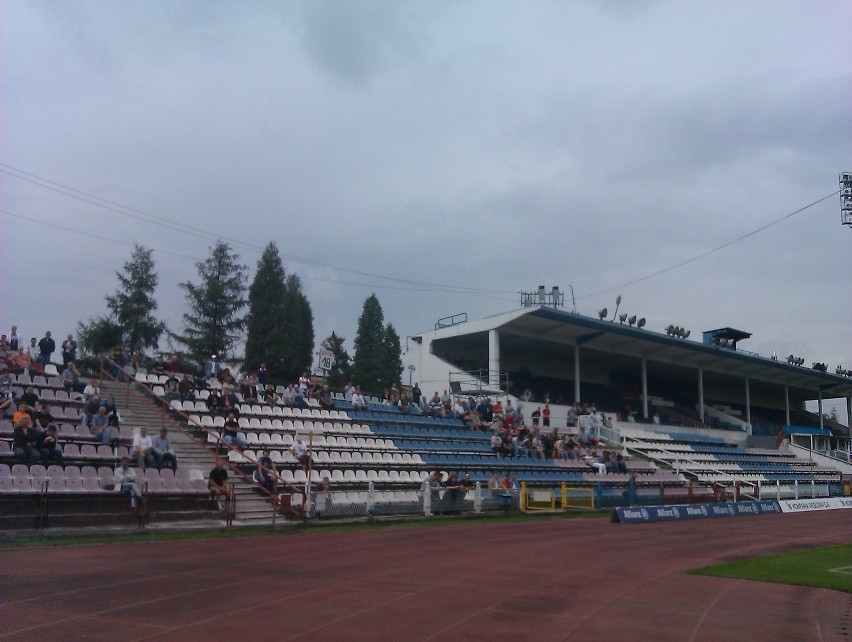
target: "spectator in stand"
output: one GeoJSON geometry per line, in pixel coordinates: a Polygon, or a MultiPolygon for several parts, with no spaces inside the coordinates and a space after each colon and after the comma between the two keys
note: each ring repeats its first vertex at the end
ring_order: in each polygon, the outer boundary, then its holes
{"type": "Polygon", "coordinates": [[[11,387],[11,376],[8,370],[3,370],[5,371],[0,372],[0,389],[7,391],[10,391],[11,387]]]}
{"type": "Polygon", "coordinates": [[[56,436],[56,427],[53,425],[48,425],[44,431],[41,431],[36,442],[35,447],[40,453],[43,465],[47,466],[53,461],[60,465],[63,463],[63,453],[56,436]]]}
{"type": "Polygon", "coordinates": [[[92,396],[86,403],[82,412],[82,419],[81,424],[91,427],[93,419],[98,413],[101,406],[100,399],[96,396],[92,396]]]}
{"type": "Polygon", "coordinates": [[[195,372],[193,378],[193,385],[196,389],[201,390],[206,390],[208,387],[208,383],[204,368],[201,364],[197,364],[195,372]]]}
{"type": "Polygon", "coordinates": [[[125,456],[121,458],[119,466],[115,468],[114,475],[115,484],[119,491],[130,495],[130,503],[131,509],[135,510],[137,507],[141,498],[141,493],[139,487],[136,482],[136,474],[134,469],[129,466],[129,458],[125,456]]]}
{"type": "Polygon", "coordinates": [[[38,360],[43,366],[51,363],[52,355],[56,348],[55,341],[52,339],[50,331],[46,331],[45,335],[38,343],[40,354],[38,360]]]}
{"type": "Polygon", "coordinates": [[[244,398],[249,396],[248,381],[248,372],[245,368],[239,371],[239,372],[235,380],[235,383],[239,392],[244,398]]]}
{"type": "Polygon", "coordinates": [[[491,444],[491,450],[498,456],[505,457],[504,443],[501,435],[498,428],[494,426],[490,442],[491,444]]]}
{"type": "Polygon", "coordinates": [[[192,382],[187,374],[183,374],[179,384],[179,398],[182,402],[189,400],[194,401],[195,397],[192,385],[192,382]]]}
{"type": "Polygon", "coordinates": [[[78,344],[73,338],[73,334],[68,334],[66,340],[61,344],[62,352],[63,366],[67,367],[68,361],[76,361],[76,355],[78,344]]]}
{"type": "Polygon", "coordinates": [[[616,470],[614,471],[625,475],[628,471],[627,469],[626,458],[620,453],[616,455],[615,464],[616,462],[616,470]]]}
{"type": "Polygon", "coordinates": [[[280,399],[271,385],[265,386],[264,396],[265,402],[270,405],[275,406],[279,404],[280,399]]]}
{"type": "Polygon", "coordinates": [[[15,457],[22,463],[26,465],[37,463],[42,456],[36,446],[39,435],[32,425],[32,420],[29,414],[25,412],[20,412],[14,422],[12,447],[15,457]]]}
{"type": "Polygon", "coordinates": [[[222,398],[218,389],[215,388],[210,390],[210,393],[206,401],[206,405],[211,413],[218,414],[222,411],[222,398]]]}
{"type": "Polygon", "coordinates": [[[222,388],[221,409],[223,413],[233,413],[238,418],[240,415],[239,406],[239,399],[228,384],[222,388]]]}
{"type": "Polygon", "coordinates": [[[295,391],[293,383],[289,383],[286,388],[282,391],[281,396],[281,403],[285,406],[289,408],[295,408],[295,391]]]}
{"type": "Polygon", "coordinates": [[[423,400],[422,391],[419,386],[419,382],[416,382],[411,390],[411,395],[412,403],[419,408],[423,400]]]}
{"type": "Polygon", "coordinates": [[[102,444],[109,445],[111,438],[112,430],[109,425],[109,418],[106,409],[102,406],[98,405],[97,414],[92,418],[90,428],[92,435],[102,443],[102,444]]]}
{"type": "Polygon", "coordinates": [[[306,397],[308,392],[308,388],[310,383],[308,371],[304,371],[300,377],[298,383],[298,389],[302,397],[306,397]]]}
{"type": "Polygon", "coordinates": [[[17,325],[11,325],[11,331],[8,338],[9,349],[12,351],[16,351],[20,348],[24,347],[19,336],[17,332],[17,325]]]}
{"type": "Polygon", "coordinates": [[[109,394],[106,400],[101,400],[101,405],[106,409],[109,420],[109,425],[116,428],[119,428],[120,418],[117,409],[117,405],[113,394],[109,394]]]}
{"type": "Polygon", "coordinates": [[[529,440],[529,450],[533,455],[539,459],[545,459],[545,453],[542,438],[538,432],[532,434],[529,440]]]}
{"type": "Polygon", "coordinates": [[[167,366],[168,365],[161,354],[156,356],[154,360],[151,368],[153,373],[159,376],[166,374],[167,366]]]}
{"type": "Polygon", "coordinates": [[[578,414],[577,409],[575,404],[573,404],[568,406],[566,420],[566,427],[576,427],[578,414]]]}
{"type": "Polygon", "coordinates": [[[306,473],[310,465],[312,467],[312,460],[310,456],[306,445],[301,437],[297,437],[295,443],[290,447],[290,451],[305,471],[306,473]]]}
{"type": "Polygon", "coordinates": [[[134,373],[138,371],[141,366],[140,358],[138,352],[133,352],[130,357],[129,366],[133,371],[134,373]]]}
{"type": "Polygon", "coordinates": [[[227,488],[226,483],[228,478],[228,474],[223,457],[217,457],[215,466],[210,472],[208,480],[208,488],[213,498],[223,497],[227,495],[227,488]]]}
{"type": "Polygon", "coordinates": [[[69,392],[72,391],[80,393],[86,388],[79,380],[80,374],[73,361],[68,361],[62,375],[64,389],[69,392]]]}
{"type": "Polygon", "coordinates": [[[602,458],[598,456],[597,452],[592,450],[587,452],[588,453],[581,458],[589,467],[596,469],[597,474],[606,474],[606,467],[602,460],[602,458]]]}
{"type": "Polygon", "coordinates": [[[224,425],[223,436],[223,440],[228,444],[236,446],[241,450],[245,449],[247,445],[246,440],[239,433],[239,424],[234,412],[232,410],[228,415],[224,425]]]}
{"type": "Polygon", "coordinates": [[[175,454],[171,447],[167,433],[166,427],[161,427],[158,434],[152,438],[152,450],[156,463],[158,469],[162,469],[164,465],[175,471],[177,467],[177,462],[175,454]]]}
{"type": "Polygon", "coordinates": [[[51,409],[49,403],[43,402],[37,408],[33,420],[36,427],[43,431],[47,429],[52,422],[51,409]]]}
{"type": "Polygon", "coordinates": [[[99,397],[99,388],[97,382],[94,380],[90,380],[88,384],[84,387],[83,392],[84,397],[87,401],[93,397],[99,397]]]}
{"type": "Polygon", "coordinates": [[[265,364],[266,363],[261,363],[257,370],[255,374],[257,381],[257,385],[260,391],[264,392],[267,388],[269,373],[269,371],[265,364]]]}
{"type": "Polygon", "coordinates": [[[364,411],[368,410],[367,401],[362,393],[360,385],[354,387],[355,388],[351,398],[351,402],[355,410],[364,411]]]}
{"type": "Polygon", "coordinates": [[[441,496],[440,494],[442,486],[442,473],[438,471],[434,471],[431,476],[429,481],[431,505],[431,512],[427,515],[437,514],[441,513],[438,509],[440,505],[441,496]]]}
{"type": "Polygon", "coordinates": [[[310,407],[307,401],[300,385],[299,387],[294,389],[294,407],[304,409],[306,409],[310,407]]]}
{"type": "Polygon", "coordinates": [[[147,433],[147,428],[143,426],[139,428],[139,432],[134,435],[131,450],[131,459],[143,470],[148,467],[153,466],[160,468],[160,464],[156,455],[153,449],[153,440],[147,433]]]}
{"type": "Polygon", "coordinates": [[[0,389],[0,417],[4,418],[7,417],[11,417],[15,410],[15,406],[11,391],[7,389],[0,389]]]}
{"type": "Polygon", "coordinates": [[[328,385],[323,385],[323,386],[319,396],[319,401],[321,409],[329,410],[335,410],[335,405],[333,399],[332,393],[331,393],[328,385]]]}
{"type": "Polygon", "coordinates": [[[355,387],[350,379],[344,387],[344,398],[351,401],[352,396],[355,392],[355,387]]]}
{"type": "Polygon", "coordinates": [[[41,350],[38,346],[36,337],[32,337],[30,341],[30,345],[26,346],[26,351],[30,358],[32,362],[39,362],[41,354],[41,350]]]}
{"type": "Polygon", "coordinates": [[[488,482],[488,488],[489,492],[492,496],[496,496],[499,494],[501,486],[501,481],[498,472],[494,471],[491,475],[491,477],[488,482]]]}
{"type": "Polygon", "coordinates": [[[174,374],[170,372],[169,376],[164,385],[164,397],[167,401],[178,400],[180,399],[180,382],[174,374]]]}
{"type": "Polygon", "coordinates": [[[210,360],[206,362],[204,368],[204,372],[205,378],[214,378],[218,379],[219,374],[221,369],[221,365],[216,354],[212,354],[210,360]]]}
{"type": "Polygon", "coordinates": [[[11,352],[11,348],[6,335],[2,334],[0,337],[0,358],[5,359],[8,357],[11,352]]]}
{"type": "Polygon", "coordinates": [[[24,404],[33,408],[37,405],[40,400],[39,396],[35,392],[34,386],[27,386],[23,394],[18,399],[19,404],[24,404]]]}
{"type": "Polygon", "coordinates": [[[429,414],[431,415],[443,417],[445,416],[445,411],[444,407],[443,402],[440,397],[438,391],[435,391],[432,397],[428,403],[429,414]]]}
{"type": "Polygon", "coordinates": [[[31,375],[34,372],[43,372],[43,365],[33,362],[28,353],[21,347],[7,359],[7,364],[10,369],[19,374],[27,374],[31,375]]]}
{"type": "Polygon", "coordinates": [[[166,367],[168,372],[173,374],[177,374],[181,372],[182,366],[181,362],[176,354],[172,354],[169,359],[166,367]]]}
{"type": "Polygon", "coordinates": [[[489,430],[492,426],[494,417],[493,415],[493,411],[488,399],[484,397],[480,399],[480,403],[477,405],[476,410],[479,416],[481,425],[484,430],[489,430]]]}
{"type": "Polygon", "coordinates": [[[391,386],[390,392],[389,401],[391,405],[395,405],[398,403],[400,396],[400,391],[396,383],[391,386]]]}
{"type": "Polygon", "coordinates": [[[276,477],[277,471],[269,455],[269,451],[265,449],[261,458],[258,459],[256,468],[253,474],[253,480],[268,491],[273,498],[277,497],[277,479],[276,477]]]}
{"type": "Polygon", "coordinates": [[[401,412],[406,414],[410,414],[412,410],[412,406],[411,399],[409,398],[407,393],[403,391],[398,402],[398,407],[401,412]]]}
{"type": "Polygon", "coordinates": [[[541,410],[542,427],[550,427],[551,409],[549,408],[549,404],[545,404],[545,407],[541,410]]]}

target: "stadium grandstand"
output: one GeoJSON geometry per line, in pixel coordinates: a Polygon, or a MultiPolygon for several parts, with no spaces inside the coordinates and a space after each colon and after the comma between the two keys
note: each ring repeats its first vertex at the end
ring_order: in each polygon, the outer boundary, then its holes
{"type": "Polygon", "coordinates": [[[543,304],[531,304],[510,312],[468,323],[465,315],[412,338],[408,351],[420,384],[393,391],[388,398],[362,397],[356,388],[328,392],[318,376],[302,383],[281,381],[262,386],[223,367],[201,375],[196,364],[155,370],[120,365],[104,355],[99,376],[86,387],[68,382],[55,363],[31,369],[11,363],[0,379],[6,404],[0,426],[0,524],[9,529],[96,525],[207,523],[267,524],[295,520],[544,509],[832,496],[849,494],[852,471],[848,427],[805,410],[805,402],[842,397],[851,413],[852,378],[746,352],[737,347],[750,334],[726,327],[704,333],[701,341],[689,341],[682,330],[654,333],[627,319],[589,318],[543,304]],[[98,405],[109,407],[109,434],[97,429],[98,405]],[[149,446],[144,428],[169,440],[159,451],[149,446]]]}

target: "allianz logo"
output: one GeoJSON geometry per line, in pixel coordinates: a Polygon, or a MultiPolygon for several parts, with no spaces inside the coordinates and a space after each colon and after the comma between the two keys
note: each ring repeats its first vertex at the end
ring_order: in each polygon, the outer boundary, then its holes
{"type": "Polygon", "coordinates": [[[686,506],[686,512],[688,516],[707,516],[707,508],[704,506],[696,507],[690,506],[686,506]]]}
{"type": "Polygon", "coordinates": [[[714,515],[728,515],[733,514],[733,509],[726,506],[712,506],[712,511],[714,515]]]}
{"type": "Polygon", "coordinates": [[[658,517],[672,517],[676,519],[680,517],[679,511],[675,508],[668,509],[666,508],[657,508],[656,511],[658,517]]]}
{"type": "Polygon", "coordinates": [[[647,518],[647,511],[643,509],[641,511],[639,510],[623,509],[623,515],[628,518],[638,519],[643,518],[647,518]]]}

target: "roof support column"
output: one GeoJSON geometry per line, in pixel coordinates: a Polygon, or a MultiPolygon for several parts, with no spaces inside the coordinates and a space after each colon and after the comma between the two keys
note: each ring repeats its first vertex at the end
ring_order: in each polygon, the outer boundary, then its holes
{"type": "Polygon", "coordinates": [[[847,425],[850,439],[852,439],[852,396],[846,397],[847,425]]]}
{"type": "Polygon", "coordinates": [[[489,386],[499,390],[500,382],[500,353],[499,332],[495,328],[489,331],[489,366],[488,382],[489,386]]]}
{"type": "Polygon", "coordinates": [[[574,403],[580,403],[580,357],[579,344],[575,344],[574,347],[574,403]]]}
{"type": "Polygon", "coordinates": [[[824,429],[823,412],[823,402],[821,389],[818,389],[818,403],[819,425],[820,429],[824,429]]]}
{"type": "Polygon", "coordinates": [[[789,388],[788,384],[784,384],[785,406],[785,419],[786,423],[785,425],[790,426],[790,415],[789,392],[789,388]]]}
{"type": "Polygon", "coordinates": [[[643,418],[647,420],[649,415],[648,400],[647,377],[647,366],[645,357],[642,357],[641,362],[641,374],[642,396],[642,408],[643,418]]]}
{"type": "Polygon", "coordinates": [[[752,435],[753,433],[751,422],[750,394],[750,384],[749,379],[747,376],[745,379],[745,408],[746,412],[747,432],[748,435],[752,435]]]}
{"type": "Polygon", "coordinates": [[[704,402],[703,368],[698,367],[698,403],[699,405],[698,410],[699,414],[699,418],[702,423],[705,421],[704,402]]]}

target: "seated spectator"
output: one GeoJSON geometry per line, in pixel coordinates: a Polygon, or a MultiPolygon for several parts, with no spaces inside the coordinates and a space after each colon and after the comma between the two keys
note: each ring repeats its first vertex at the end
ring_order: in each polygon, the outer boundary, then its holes
{"type": "Polygon", "coordinates": [[[101,405],[106,409],[109,420],[108,422],[111,427],[119,428],[120,421],[120,417],[117,411],[117,407],[114,395],[110,394],[107,399],[101,401],[101,405]]]}
{"type": "Polygon", "coordinates": [[[294,456],[298,462],[306,472],[311,465],[312,467],[312,460],[308,452],[307,447],[302,438],[298,437],[295,442],[290,448],[290,451],[294,456]]]}
{"type": "Polygon", "coordinates": [[[241,450],[245,449],[247,445],[246,440],[239,433],[240,425],[233,411],[228,414],[228,415],[224,425],[223,434],[223,439],[226,443],[237,447],[241,450]]]}
{"type": "Polygon", "coordinates": [[[167,363],[166,368],[170,373],[177,374],[181,372],[181,363],[177,355],[172,354],[169,359],[167,363]]]}
{"type": "Polygon", "coordinates": [[[122,457],[119,466],[114,469],[114,476],[115,484],[118,491],[130,494],[130,503],[131,509],[135,510],[137,507],[141,498],[141,493],[139,487],[136,482],[136,474],[134,469],[129,466],[129,457],[122,457]]]}
{"type": "Polygon", "coordinates": [[[539,459],[545,459],[545,453],[542,438],[538,433],[534,433],[531,437],[529,441],[529,450],[533,455],[539,459]]]}
{"type": "Polygon", "coordinates": [[[195,372],[193,378],[193,387],[199,390],[206,390],[208,386],[207,376],[205,374],[204,368],[201,364],[197,364],[195,372]]]}
{"type": "Polygon", "coordinates": [[[157,468],[161,470],[164,465],[170,468],[174,471],[177,467],[176,457],[171,447],[167,433],[166,427],[161,427],[158,434],[152,438],[152,452],[156,461],[157,468]]]}
{"type": "Polygon", "coordinates": [[[595,469],[598,474],[606,474],[606,467],[602,460],[595,451],[591,451],[582,457],[582,460],[590,467],[595,469]]]}
{"type": "Polygon", "coordinates": [[[31,374],[34,372],[43,372],[43,365],[33,361],[27,352],[22,348],[20,348],[9,356],[6,362],[9,369],[19,374],[31,374]]]}
{"type": "Polygon", "coordinates": [[[412,409],[412,405],[411,400],[406,392],[402,392],[399,400],[397,405],[400,411],[407,414],[411,413],[412,409]]]}
{"type": "Polygon", "coordinates": [[[227,496],[227,488],[226,484],[228,477],[228,473],[225,464],[224,458],[218,456],[215,466],[210,472],[208,480],[208,488],[211,494],[214,499],[227,496]]]}
{"type": "Polygon", "coordinates": [[[243,368],[245,369],[240,370],[235,380],[235,384],[239,393],[245,398],[249,396],[249,386],[248,381],[249,377],[247,369],[243,368]]]}
{"type": "Polygon", "coordinates": [[[334,410],[335,406],[332,395],[330,391],[328,384],[323,385],[322,389],[319,395],[319,401],[321,409],[330,410],[334,410]]]}
{"type": "Polygon", "coordinates": [[[88,384],[83,388],[83,394],[86,400],[90,400],[93,396],[95,397],[99,397],[100,393],[98,385],[95,380],[90,380],[88,384]]]}
{"type": "Polygon", "coordinates": [[[152,372],[157,375],[165,375],[167,370],[167,364],[162,355],[158,355],[154,360],[151,367],[152,372]]]}
{"type": "Polygon", "coordinates": [[[4,418],[12,416],[16,408],[11,391],[7,389],[0,388],[0,417],[4,418]]]}
{"type": "Polygon", "coordinates": [[[506,453],[505,454],[503,439],[498,430],[495,428],[492,433],[491,440],[491,450],[498,456],[505,457],[506,453]]]}
{"type": "Polygon", "coordinates": [[[486,398],[482,398],[476,408],[477,413],[479,416],[481,426],[485,431],[490,430],[494,421],[494,417],[492,407],[488,399],[486,398]]]}
{"type": "Polygon", "coordinates": [[[82,414],[82,419],[81,423],[84,425],[91,426],[93,420],[102,406],[100,400],[97,396],[93,396],[88,400],[83,409],[82,414]]]}
{"type": "Polygon", "coordinates": [[[239,406],[239,399],[230,386],[223,386],[221,400],[221,413],[233,413],[238,419],[240,415],[239,406]]]}
{"type": "Polygon", "coordinates": [[[140,467],[144,469],[150,466],[155,466],[159,469],[161,465],[153,449],[153,440],[147,433],[147,428],[143,426],[139,430],[138,434],[134,435],[132,446],[132,460],[140,467]]]}
{"type": "Polygon", "coordinates": [[[164,398],[170,402],[173,400],[180,400],[180,382],[175,375],[171,373],[164,384],[164,398]]]}
{"type": "Polygon", "coordinates": [[[255,376],[257,383],[258,388],[260,392],[265,392],[267,388],[268,381],[269,375],[269,371],[265,364],[266,363],[261,363],[256,372],[255,371],[255,376]]]}
{"type": "Polygon", "coordinates": [[[37,363],[41,353],[40,349],[37,344],[37,339],[34,337],[32,337],[29,344],[25,349],[32,363],[37,363]]]}
{"type": "Polygon", "coordinates": [[[86,387],[79,380],[80,374],[78,370],[77,370],[73,361],[69,361],[66,365],[66,367],[62,374],[63,386],[66,391],[82,392],[86,387]]]}
{"type": "Polygon", "coordinates": [[[279,397],[272,386],[267,386],[264,391],[265,402],[273,406],[277,406],[280,400],[279,397]]]}
{"type": "Polygon", "coordinates": [[[302,390],[300,386],[294,390],[294,407],[304,409],[306,409],[310,407],[302,390]]]}
{"type": "Polygon", "coordinates": [[[219,390],[214,388],[215,389],[210,390],[210,393],[206,401],[206,405],[211,413],[219,414],[222,412],[223,406],[222,398],[219,392],[219,390]]]}
{"type": "Polygon", "coordinates": [[[616,465],[616,469],[614,472],[625,474],[629,471],[627,469],[626,458],[621,454],[617,454],[615,460],[616,465]]]}
{"type": "Polygon", "coordinates": [[[99,405],[97,413],[91,420],[90,430],[93,436],[103,444],[108,445],[110,444],[112,430],[109,424],[109,418],[105,407],[99,405]]]}
{"type": "Polygon", "coordinates": [[[41,431],[35,445],[41,456],[42,463],[45,467],[54,462],[60,465],[63,463],[63,453],[56,436],[56,427],[53,425],[48,425],[45,431],[41,431]]]}
{"type": "Polygon", "coordinates": [[[611,455],[610,451],[606,450],[603,453],[602,463],[605,465],[607,473],[618,473],[618,465],[616,459],[611,455]]]}
{"type": "Polygon", "coordinates": [[[33,386],[27,386],[23,394],[19,397],[18,402],[22,405],[26,405],[34,408],[38,403],[40,399],[38,395],[37,395],[33,386]]]}
{"type": "Polygon", "coordinates": [[[269,451],[264,451],[264,456],[258,460],[253,476],[253,480],[259,485],[267,490],[273,497],[277,495],[277,485],[276,470],[274,464],[269,456],[269,451]]]}
{"type": "Polygon", "coordinates": [[[352,405],[355,410],[364,411],[368,410],[367,402],[364,396],[361,391],[361,386],[355,386],[355,389],[352,395],[351,400],[352,405]]]}
{"type": "Polygon", "coordinates": [[[355,392],[356,388],[350,379],[346,384],[344,388],[344,398],[351,401],[352,396],[355,392]]]}
{"type": "Polygon", "coordinates": [[[27,412],[21,412],[14,423],[12,448],[15,456],[20,462],[26,465],[37,463],[41,459],[41,454],[36,446],[39,435],[32,425],[32,420],[27,412]]]}
{"type": "Polygon", "coordinates": [[[294,384],[290,383],[282,393],[282,404],[290,408],[294,408],[295,406],[296,390],[295,392],[294,384]]]}
{"type": "Polygon", "coordinates": [[[42,431],[46,430],[53,420],[49,403],[44,402],[37,406],[33,419],[34,425],[42,431]]]}

